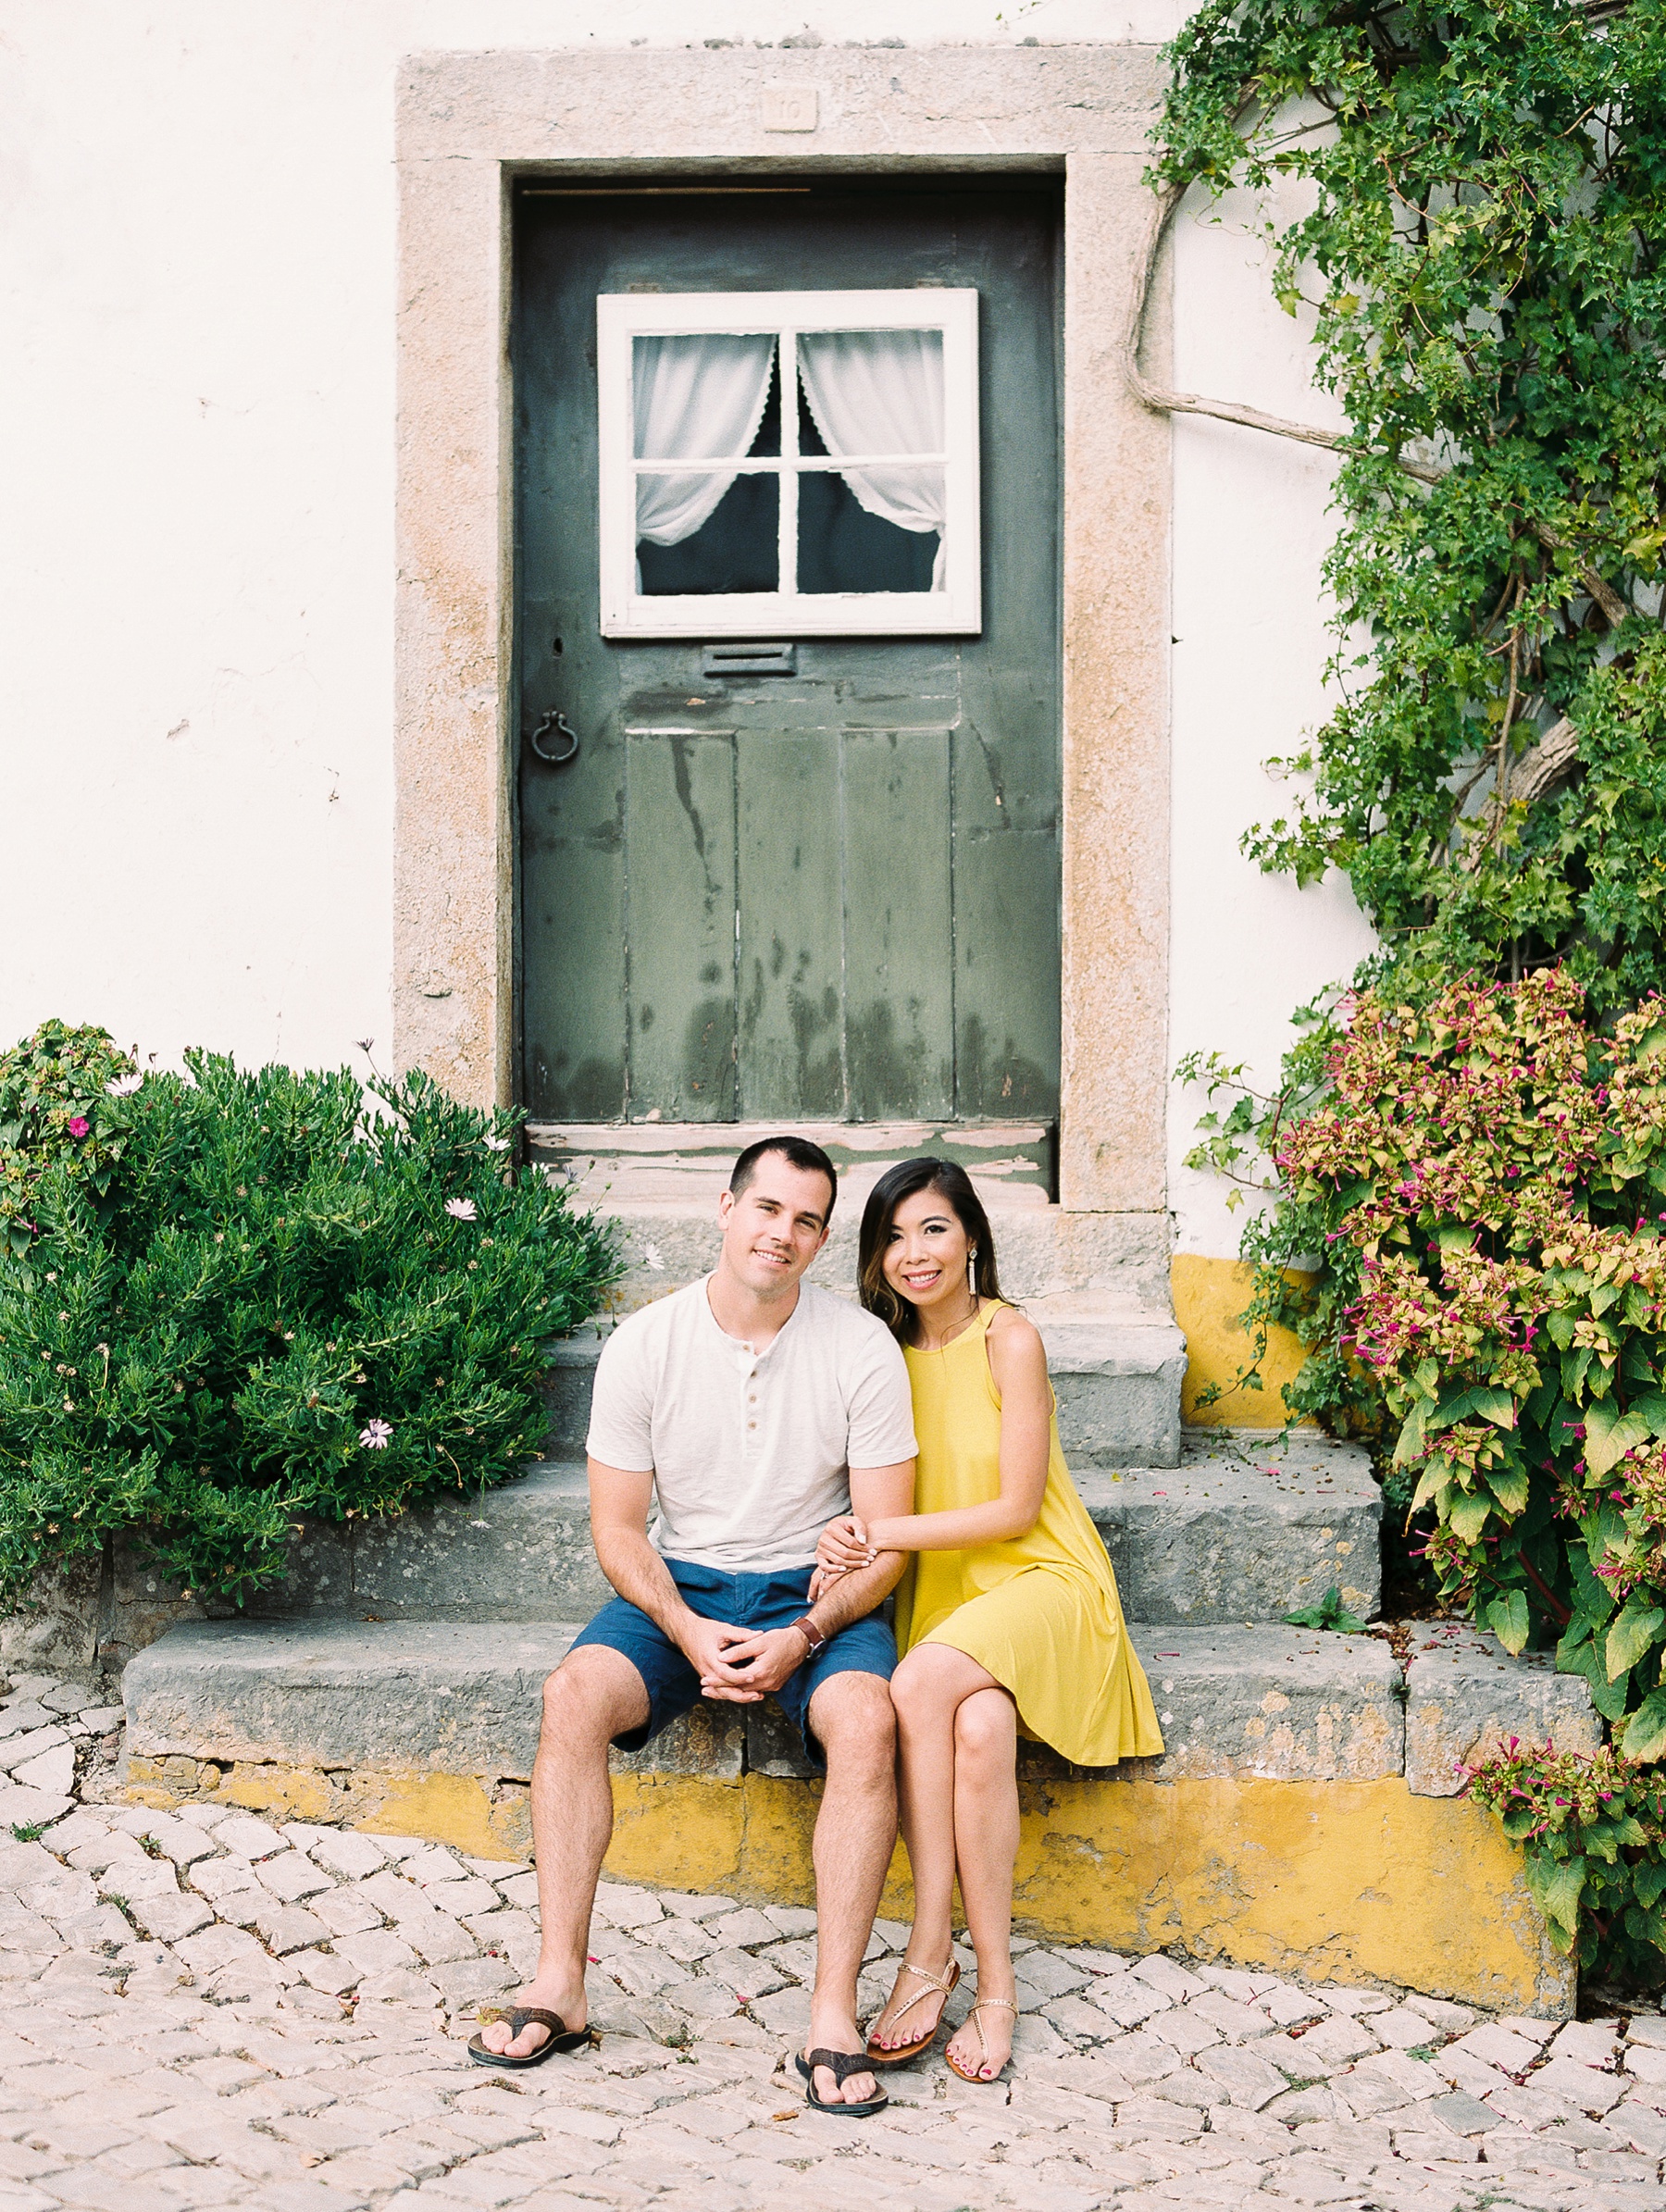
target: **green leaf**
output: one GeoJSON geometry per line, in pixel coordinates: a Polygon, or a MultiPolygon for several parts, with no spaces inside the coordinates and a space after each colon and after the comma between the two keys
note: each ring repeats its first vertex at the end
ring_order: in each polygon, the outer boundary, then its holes
{"type": "Polygon", "coordinates": [[[1500,1387],[1477,1386],[1470,1394],[1473,1411],[1482,1418],[1503,1429],[1513,1429],[1516,1423],[1517,1402],[1511,1392],[1500,1387]]]}
{"type": "Polygon", "coordinates": [[[1480,1493],[1460,1493],[1445,1516],[1448,1524],[1463,1542],[1473,1544],[1480,1539],[1492,1510],[1490,1495],[1480,1493]]]}
{"type": "Polygon", "coordinates": [[[1547,1315],[1545,1326],[1551,1339],[1560,1350],[1566,1350],[1573,1345],[1575,1330],[1574,1317],[1564,1311],[1557,1310],[1547,1315]]]}
{"type": "Polygon", "coordinates": [[[1420,1400],[1403,1423],[1393,1455],[1393,1464],[1399,1466],[1410,1463],[1422,1457],[1425,1443],[1424,1435],[1427,1412],[1427,1401],[1420,1400]]]}
{"type": "Polygon", "coordinates": [[[1467,1418],[1479,1410],[1476,1400],[1485,1394],[1475,1386],[1467,1386],[1442,1401],[1437,1410],[1429,1418],[1427,1425],[1431,1431],[1438,1431],[1467,1418]]]}
{"type": "Polygon", "coordinates": [[[1629,1449],[1647,1440],[1651,1432],[1649,1422],[1639,1410],[1622,1413],[1609,1403],[1592,1402],[1585,1410],[1585,1460],[1592,1474],[1605,1475],[1629,1449]]]}
{"type": "Polygon", "coordinates": [[[1629,1674],[1613,1683],[1608,1677],[1601,1656],[1594,1643],[1585,1642],[1571,1652],[1564,1665],[1559,1653],[1559,1671],[1581,1675],[1585,1679],[1595,1709],[1606,1720],[1615,1723],[1624,1716],[1629,1701],[1629,1674]]]}
{"type": "Polygon", "coordinates": [[[1516,1588],[1494,1599],[1486,1608],[1486,1622],[1511,1656],[1519,1654],[1526,1645],[1530,1630],[1528,1608],[1524,1593],[1516,1588]]]}
{"type": "Polygon", "coordinates": [[[1546,1916],[1571,1934],[1575,1930],[1585,1883],[1586,1862],[1582,1855],[1559,1863],[1535,1855],[1529,1858],[1526,1870],[1529,1887],[1546,1916]]]}
{"type": "Polygon", "coordinates": [[[1580,1672],[1584,1664],[1576,1656],[1584,1646],[1588,1644],[1601,1622],[1589,1615],[1574,1610],[1556,1647],[1556,1668],[1559,1672],[1580,1672]]]}
{"type": "Polygon", "coordinates": [[[1317,1630],[1349,1634],[1363,1634],[1367,1624],[1344,1606],[1339,1585],[1332,1585],[1317,1605],[1296,1610],[1282,1617],[1284,1623],[1317,1630]]]}
{"type": "Polygon", "coordinates": [[[1666,1860],[1657,1859],[1639,1863],[1633,1870],[1633,1884],[1635,1895],[1645,1908],[1653,1908],[1666,1892],[1666,1860]]]}
{"type": "Polygon", "coordinates": [[[1604,1652],[1605,1670],[1610,1684],[1635,1666],[1655,1642],[1666,1620],[1666,1613],[1660,1607],[1640,1603],[1635,1598],[1630,1599],[1609,1631],[1604,1652]]]}
{"type": "Polygon", "coordinates": [[[1634,1396],[1630,1410],[1647,1422],[1649,1435],[1656,1437],[1666,1436],[1666,1392],[1653,1391],[1634,1396]]]}
{"type": "Polygon", "coordinates": [[[1616,1732],[1622,1748],[1628,1758],[1648,1762],[1657,1761],[1666,1755],[1666,1689],[1655,1689],[1616,1732]]]}
{"type": "Polygon", "coordinates": [[[1512,1517],[1518,1516],[1524,1511],[1529,1502],[1530,1484],[1525,1469],[1511,1466],[1498,1466],[1486,1469],[1486,1479],[1501,1511],[1512,1517]]]}

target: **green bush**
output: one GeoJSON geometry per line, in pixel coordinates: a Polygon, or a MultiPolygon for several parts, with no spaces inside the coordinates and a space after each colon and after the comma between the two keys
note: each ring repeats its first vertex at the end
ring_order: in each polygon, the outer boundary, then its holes
{"type": "Polygon", "coordinates": [[[1471,1795],[1497,1814],[1507,1835],[1523,1845],[1528,1883],[1559,1950],[1575,1952],[1580,1967],[1631,1984],[1658,1983],[1666,1949],[1666,1783],[1658,1765],[1639,1765],[1605,1747],[1591,1757],[1512,1742],[1502,1755],[1470,1771],[1471,1795]]]}
{"type": "Polygon", "coordinates": [[[1473,1777],[1474,1791],[1524,1845],[1530,1881],[1563,1948],[1631,1981],[1666,1968],[1666,1834],[1660,1813],[1666,1720],[1666,1002],[1653,997],[1602,1032],[1588,1019],[1582,988],[1566,974],[1548,970],[1512,988],[1455,985],[1424,1007],[1365,993],[1330,1051],[1324,1095],[1274,1140],[1282,1213],[1299,1220],[1327,1257],[1333,1332],[1324,1374],[1345,1370],[1379,1394],[1394,1446],[1391,1473],[1411,1510],[1430,1516],[1427,1558],[1442,1596],[1494,1632],[1509,1650],[1554,1646],[1559,1671],[1583,1674],[1616,1743],[1595,1758],[1520,1745],[1473,1777]],[[1337,1317],[1337,1284],[1352,1284],[1352,1299],[1337,1317]]]}
{"type": "Polygon", "coordinates": [[[119,1052],[105,1031],[47,1021],[27,1040],[0,1054],[0,1252],[24,1253],[33,1233],[31,1192],[45,1162],[57,1159],[87,1187],[96,1205],[105,1206],[132,1118],[125,1097],[142,1082],[131,1056],[119,1052]]]}
{"type": "Polygon", "coordinates": [[[243,1075],[226,1058],[187,1054],[188,1075],[134,1077],[99,1033],[47,1027],[0,1065],[0,1100],[20,1093],[29,1111],[14,1114],[11,1235],[0,1260],[0,1587],[15,1597],[44,1560],[96,1551],[116,1532],[134,1532],[162,1572],[198,1594],[240,1600],[280,1576],[294,1519],[378,1515],[504,1479],[541,1447],[544,1341],[591,1315],[617,1268],[611,1231],[569,1211],[564,1193],[535,1172],[512,1168],[516,1117],[461,1107],[419,1075],[366,1091],[350,1073],[302,1074],[278,1065],[243,1075]]]}
{"type": "MultiPolygon", "coordinates": [[[[1298,219],[1266,227],[1280,304],[1314,314],[1313,377],[1340,404],[1336,537],[1325,562],[1336,641],[1326,718],[1273,767],[1294,777],[1287,813],[1247,831],[1246,853],[1304,886],[1339,869],[1379,935],[1350,1011],[1328,1000],[1297,1014],[1299,1037],[1269,1097],[1216,1055],[1195,1055],[1179,1073],[1209,1086],[1212,1105],[1187,1164],[1239,1177],[1258,1199],[1241,1249],[1255,1265],[1250,1359],[1233,1391],[1256,1392],[1270,1328],[1293,1328],[1308,1357],[1284,1405],[1389,1454],[1385,1503],[1426,1529],[1436,1583],[1512,1644],[1553,1641],[1624,1738],[1627,1793],[1666,1746],[1660,1633],[1666,1618],[1666,1363],[1657,1236],[1665,1186],[1652,1063],[1664,1031],[1653,992],[1666,985],[1666,641],[1660,633],[1666,577],[1666,297],[1658,270],[1666,232],[1666,31],[1660,9],[1489,0],[1202,0],[1173,44],[1153,181],[1168,195],[1300,185],[1298,219]],[[1505,982],[1557,963],[1585,991],[1450,991],[1454,976],[1505,982]]],[[[1525,1751],[1474,1785],[1522,1839],[1554,1929],[1625,1972],[1658,1941],[1659,1803],[1647,1841],[1640,1798],[1619,1819],[1609,1769],[1568,1756],[1525,1751]]]]}

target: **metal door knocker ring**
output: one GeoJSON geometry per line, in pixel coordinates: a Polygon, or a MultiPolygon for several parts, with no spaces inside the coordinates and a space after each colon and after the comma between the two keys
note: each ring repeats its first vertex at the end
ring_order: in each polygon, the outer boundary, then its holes
{"type": "Polygon", "coordinates": [[[532,730],[529,742],[536,755],[548,764],[558,766],[569,764],[578,754],[579,738],[562,713],[551,708],[532,730]],[[557,742],[555,749],[547,749],[543,740],[553,730],[557,742]]]}

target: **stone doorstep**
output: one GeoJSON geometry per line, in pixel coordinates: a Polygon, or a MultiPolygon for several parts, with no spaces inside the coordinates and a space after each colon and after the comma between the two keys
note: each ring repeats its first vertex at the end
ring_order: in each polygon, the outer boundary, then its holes
{"type": "MultiPolygon", "coordinates": [[[[567,1650],[574,1630],[560,1624],[190,1622],[173,1630],[130,1662],[123,1680],[130,1756],[142,1760],[279,1761],[320,1768],[443,1772],[498,1780],[526,1780],[536,1746],[543,1680],[567,1650]]],[[[1161,1759],[1128,1761],[1105,1780],[1237,1777],[1289,1782],[1368,1783],[1404,1773],[1414,1795],[1445,1796],[1456,1763],[1473,1757],[1489,1729],[1526,1735],[1552,1715],[1558,1743],[1594,1747],[1598,1734],[1584,1682],[1507,1660],[1491,1638],[1474,1637],[1468,1676],[1443,1654],[1413,1658],[1409,1686],[1386,1641],[1274,1627],[1178,1628],[1132,1624],[1131,1635],[1149,1674],[1169,1748],[1161,1759]],[[1458,1694],[1448,1678],[1479,1681],[1481,1692],[1458,1694]],[[1407,1703],[1421,1718],[1409,1753],[1407,1703]]],[[[704,1707],[622,1766],[628,1771],[729,1778],[750,1771],[791,1777],[807,1771],[786,1725],[769,1703],[744,1712],[704,1707]]],[[[1051,1753],[1026,1747],[1026,1768],[1036,1774],[1070,1772],[1051,1753]]]]}
{"type": "MultiPolygon", "coordinates": [[[[1069,1296],[1026,1307],[1043,1335],[1055,1392],[1062,1446],[1072,1467],[1175,1466],[1181,1453],[1180,1387],[1186,1366],[1186,1340],[1166,1310],[1123,1301],[1069,1296]]],[[[589,1422],[591,1384],[606,1330],[590,1326],[551,1345],[545,1395],[551,1411],[550,1451],[553,1457],[581,1454],[589,1422]]]]}
{"type": "MultiPolygon", "coordinates": [[[[1113,1560],[1126,1612],[1146,1622],[1198,1624],[1279,1619],[1338,1585],[1349,1609],[1369,1619],[1380,1602],[1379,1496],[1364,1450],[1313,1435],[1253,1448],[1202,1431],[1188,1439],[1179,1469],[1085,1470],[1076,1482],[1113,1560]]],[[[590,1545],[585,1473],[578,1464],[550,1460],[508,1485],[380,1522],[310,1526],[292,1547],[286,1580],[256,1603],[261,1617],[317,1616],[372,1608],[386,1618],[531,1621],[585,1619],[610,1596],[590,1545]]]]}
{"type": "MultiPolygon", "coordinates": [[[[779,1132],[781,1125],[769,1123],[589,1123],[530,1121],[526,1130],[531,1160],[568,1183],[576,1204],[610,1209],[628,1203],[695,1200],[710,1212],[727,1187],[734,1160],[752,1143],[779,1132]]],[[[886,1123],[799,1123],[793,1132],[825,1148],[839,1177],[839,1202],[847,1215],[857,1216],[880,1175],[901,1160],[922,1156],[948,1157],[964,1165],[987,1208],[1047,1205],[1055,1146],[1049,1124],[1016,1122],[968,1124],[898,1121],[886,1123]]]]}
{"type": "MultiPolygon", "coordinates": [[[[1074,1213],[1054,1203],[1034,1203],[1034,1191],[1000,1194],[987,1191],[1003,1291],[1032,1312],[1061,1301],[1083,1299],[1145,1311],[1171,1327],[1167,1218],[1160,1213],[1074,1213]]],[[[594,1200],[598,1212],[615,1220],[622,1230],[624,1271],[609,1297],[615,1311],[626,1312],[707,1273],[716,1261],[718,1240],[715,1197],[618,1200],[603,1197],[594,1200]]],[[[840,1199],[827,1245],[807,1279],[849,1296],[855,1282],[860,1207],[840,1199]]]]}

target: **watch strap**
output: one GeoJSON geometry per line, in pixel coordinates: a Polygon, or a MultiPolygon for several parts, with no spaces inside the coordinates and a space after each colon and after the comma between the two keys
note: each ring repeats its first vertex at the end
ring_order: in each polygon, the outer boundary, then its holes
{"type": "Polygon", "coordinates": [[[815,1625],[807,1614],[798,1618],[789,1624],[791,1628],[798,1630],[804,1637],[807,1646],[806,1659],[814,1659],[827,1645],[828,1639],[815,1625]]]}

